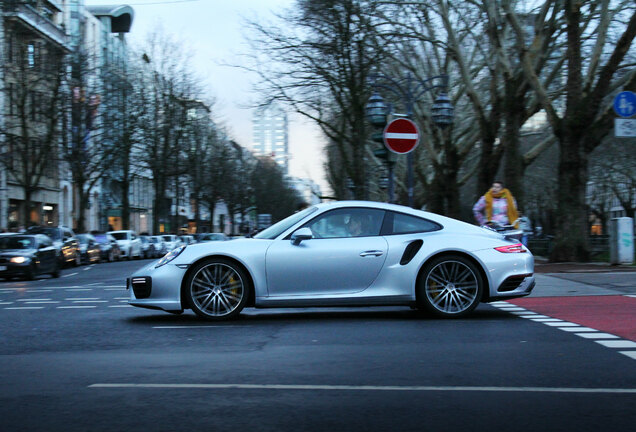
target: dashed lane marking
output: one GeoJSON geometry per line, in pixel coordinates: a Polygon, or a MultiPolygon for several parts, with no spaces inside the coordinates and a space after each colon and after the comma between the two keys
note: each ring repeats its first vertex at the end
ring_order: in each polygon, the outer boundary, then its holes
{"type": "Polygon", "coordinates": [[[620,338],[618,336],[607,333],[597,332],[585,332],[583,333],[575,333],[575,335],[588,339],[616,339],[620,338]]]}
{"type": "Polygon", "coordinates": [[[38,309],[42,309],[45,307],[24,306],[20,307],[7,307],[3,309],[8,310],[21,310],[38,309]]]}
{"type": "Polygon", "coordinates": [[[72,292],[89,291],[93,291],[93,289],[67,289],[64,291],[72,292]]]}
{"type": "Polygon", "coordinates": [[[59,306],[55,308],[60,309],[74,309],[91,308],[95,308],[98,306],[92,305],[82,305],[80,306],[59,306]]]}
{"type": "Polygon", "coordinates": [[[132,307],[129,305],[112,305],[107,307],[111,308],[119,308],[132,307]]]}
{"type": "Polygon", "coordinates": [[[66,275],[62,276],[62,278],[65,278],[73,276],[79,274],[76,272],[74,273],[73,273],[66,275]]]}
{"type": "Polygon", "coordinates": [[[595,342],[600,344],[609,348],[636,348],[636,342],[623,340],[610,340],[612,341],[597,340],[595,342]]]}
{"type": "Polygon", "coordinates": [[[363,385],[359,386],[349,385],[303,385],[281,384],[171,384],[153,383],[145,384],[133,383],[96,383],[88,386],[88,388],[143,388],[166,389],[210,389],[214,390],[227,389],[270,390],[299,390],[322,391],[386,391],[401,392],[405,391],[430,392],[436,391],[445,392],[522,392],[545,393],[593,393],[616,394],[636,394],[636,388],[585,388],[545,387],[501,387],[479,386],[381,386],[363,385]]]}
{"type": "MultiPolygon", "coordinates": [[[[599,331],[593,328],[585,327],[578,324],[547,316],[534,314],[532,311],[527,311],[529,314],[522,312],[510,311],[511,307],[503,307],[502,301],[491,304],[503,311],[509,311],[509,313],[514,314],[520,318],[530,319],[532,321],[544,324],[548,326],[555,327],[562,331],[571,332],[580,337],[591,340],[606,347],[618,349],[625,348],[631,349],[636,348],[636,342],[621,339],[617,336],[609,333],[599,331]]],[[[636,360],[636,351],[618,351],[619,353],[636,360]]],[[[525,310],[523,307],[519,309],[525,310]]],[[[636,296],[627,296],[630,297],[636,297],[636,296]]]]}
{"type": "Polygon", "coordinates": [[[53,299],[48,298],[44,298],[42,299],[18,299],[17,301],[23,302],[34,301],[49,301],[53,299]]]}
{"type": "Polygon", "coordinates": [[[89,300],[98,300],[101,298],[67,298],[64,300],[71,301],[89,300]]]}
{"type": "Polygon", "coordinates": [[[108,300],[76,300],[72,302],[75,303],[108,303],[108,300]]]}
{"type": "Polygon", "coordinates": [[[635,360],[636,360],[636,351],[619,351],[619,353],[627,356],[635,360]]]}

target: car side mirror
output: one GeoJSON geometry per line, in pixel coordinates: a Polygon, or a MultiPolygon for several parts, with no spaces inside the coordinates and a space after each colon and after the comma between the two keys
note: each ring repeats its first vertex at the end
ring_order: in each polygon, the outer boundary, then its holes
{"type": "Polygon", "coordinates": [[[311,239],[313,238],[313,234],[310,228],[304,227],[294,232],[291,236],[291,240],[292,244],[296,246],[299,245],[302,241],[311,239]]]}

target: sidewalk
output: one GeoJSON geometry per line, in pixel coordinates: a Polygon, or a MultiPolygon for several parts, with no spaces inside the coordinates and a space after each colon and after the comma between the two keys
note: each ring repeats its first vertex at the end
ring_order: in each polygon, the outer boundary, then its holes
{"type": "Polygon", "coordinates": [[[613,266],[606,263],[549,263],[538,258],[535,263],[535,269],[536,285],[530,297],[582,296],[615,295],[636,295],[636,266],[613,266]]]}

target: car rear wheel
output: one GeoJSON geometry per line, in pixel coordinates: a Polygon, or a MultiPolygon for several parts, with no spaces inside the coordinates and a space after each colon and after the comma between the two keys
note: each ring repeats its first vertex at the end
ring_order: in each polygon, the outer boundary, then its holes
{"type": "Polygon", "coordinates": [[[251,288],[248,277],[242,269],[231,261],[219,258],[199,262],[194,267],[187,278],[185,286],[187,300],[192,310],[198,315],[207,319],[216,320],[230,319],[238,315],[245,306],[251,288]]]}
{"type": "Polygon", "coordinates": [[[483,282],[479,271],[475,264],[466,258],[454,254],[433,259],[425,266],[418,281],[417,288],[418,306],[438,316],[447,317],[460,317],[469,313],[479,304],[483,290],[483,282]]]}

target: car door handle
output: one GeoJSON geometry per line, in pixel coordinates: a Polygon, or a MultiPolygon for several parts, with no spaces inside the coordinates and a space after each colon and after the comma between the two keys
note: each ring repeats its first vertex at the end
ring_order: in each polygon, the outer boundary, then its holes
{"type": "Polygon", "coordinates": [[[382,255],[383,253],[382,251],[378,250],[371,250],[369,251],[365,251],[360,253],[361,258],[362,257],[373,256],[377,257],[382,255]]]}

